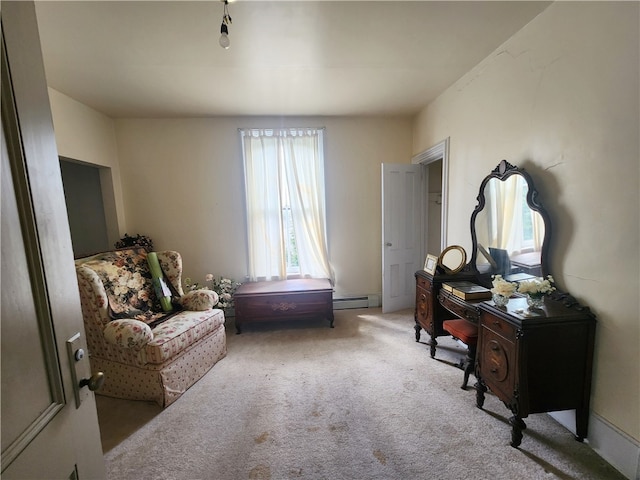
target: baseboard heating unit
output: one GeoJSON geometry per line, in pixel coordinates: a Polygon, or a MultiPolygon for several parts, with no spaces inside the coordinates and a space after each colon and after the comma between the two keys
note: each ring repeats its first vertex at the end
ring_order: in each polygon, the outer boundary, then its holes
{"type": "Polygon", "coordinates": [[[333,310],[364,308],[375,308],[380,306],[380,295],[374,294],[369,295],[353,296],[333,297],[333,310]]]}

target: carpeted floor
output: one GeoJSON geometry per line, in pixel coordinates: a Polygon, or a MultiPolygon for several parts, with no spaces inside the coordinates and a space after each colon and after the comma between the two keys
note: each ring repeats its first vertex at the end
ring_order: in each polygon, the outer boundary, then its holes
{"type": "Polygon", "coordinates": [[[521,447],[517,449],[510,447],[509,411],[493,395],[488,395],[483,411],[475,407],[475,390],[461,390],[462,371],[453,366],[464,354],[462,347],[450,339],[442,338],[436,361],[429,356],[425,332],[421,342],[415,342],[412,310],[383,315],[379,309],[335,311],[335,329],[329,329],[326,321],[313,321],[246,325],[241,335],[234,335],[233,318],[227,324],[229,354],[169,408],[163,410],[151,403],[120,400],[97,396],[97,403],[107,470],[109,479],[196,479],[219,480],[252,479],[506,479],[625,479],[586,444],[574,441],[572,434],[546,414],[529,416],[521,447]]]}

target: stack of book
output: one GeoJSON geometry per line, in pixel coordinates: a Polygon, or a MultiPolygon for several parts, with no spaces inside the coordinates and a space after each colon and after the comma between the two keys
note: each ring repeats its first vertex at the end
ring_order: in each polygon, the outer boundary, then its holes
{"type": "Polygon", "coordinates": [[[442,287],[443,289],[464,300],[477,300],[488,299],[492,297],[490,289],[473,283],[468,281],[460,281],[456,282],[443,283],[442,287]]]}

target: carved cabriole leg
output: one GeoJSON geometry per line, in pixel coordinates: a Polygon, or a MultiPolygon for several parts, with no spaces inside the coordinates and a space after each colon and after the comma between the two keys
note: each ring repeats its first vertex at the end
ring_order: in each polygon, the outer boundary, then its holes
{"type": "Polygon", "coordinates": [[[416,342],[419,342],[421,335],[421,327],[417,322],[414,327],[415,333],[415,338],[416,342]]]}
{"type": "Polygon", "coordinates": [[[526,429],[526,425],[524,421],[519,417],[514,415],[509,420],[510,425],[511,423],[512,429],[512,433],[511,446],[515,448],[520,445],[523,437],[522,431],[526,429]]]}

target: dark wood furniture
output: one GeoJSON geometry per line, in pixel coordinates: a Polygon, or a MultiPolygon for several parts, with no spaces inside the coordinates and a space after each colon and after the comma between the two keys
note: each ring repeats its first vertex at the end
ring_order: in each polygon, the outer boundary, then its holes
{"type": "Polygon", "coordinates": [[[442,286],[447,280],[455,278],[458,279],[462,276],[451,276],[442,274],[432,275],[423,270],[415,272],[416,282],[416,302],[414,314],[415,326],[414,325],[416,342],[419,342],[421,338],[421,330],[424,329],[430,337],[427,343],[430,347],[430,354],[433,359],[436,353],[436,349],[438,344],[436,337],[450,335],[443,328],[443,321],[448,319],[457,318],[451,314],[438,302],[438,294],[442,286]]]}
{"type": "Polygon", "coordinates": [[[549,296],[541,309],[527,310],[526,298],[514,298],[504,307],[497,307],[491,302],[482,302],[478,307],[480,311],[478,347],[476,359],[477,393],[477,407],[482,408],[487,387],[513,412],[510,422],[512,429],[511,445],[516,448],[522,441],[522,431],[527,427],[522,419],[530,414],[575,409],[576,413],[576,439],[582,441],[587,435],[595,328],[595,317],[586,309],[578,305],[569,296],[559,297],[549,296]]]}
{"type": "Polygon", "coordinates": [[[509,421],[512,428],[511,446],[517,447],[522,441],[522,432],[526,427],[524,420],[529,414],[576,409],[576,439],[582,441],[587,435],[595,328],[595,318],[588,308],[580,306],[570,295],[558,293],[546,297],[543,309],[528,310],[525,296],[512,298],[506,307],[498,307],[491,301],[465,301],[444,290],[439,290],[439,303],[452,313],[478,325],[477,347],[475,356],[476,394],[476,403],[479,409],[484,406],[485,392],[489,389],[514,413],[509,421]]]}
{"type": "MultiPolygon", "coordinates": [[[[451,276],[438,269],[433,275],[416,271],[416,293],[415,328],[417,342],[421,327],[430,334],[431,357],[435,355],[438,336],[449,334],[442,329],[443,321],[455,317],[475,323],[478,329],[475,369],[477,380],[476,404],[480,408],[484,407],[485,394],[489,388],[511,410],[512,446],[521,445],[524,420],[529,414],[576,409],[576,439],[581,441],[587,436],[593,354],[596,322],[594,315],[567,293],[558,290],[547,296],[542,309],[529,311],[524,296],[513,297],[506,307],[498,307],[491,300],[466,301],[441,288],[442,284],[451,281],[467,280],[487,287],[491,286],[492,275],[527,273],[542,276],[549,275],[548,262],[551,228],[549,217],[542,205],[532,179],[527,173],[503,160],[481,183],[477,204],[471,216],[472,257],[469,263],[460,273],[451,276]],[[490,233],[501,229],[500,221],[493,212],[501,211],[500,196],[493,193],[503,188],[502,182],[521,191],[526,203],[522,205],[525,214],[530,216],[529,227],[533,225],[535,253],[528,254],[524,245],[518,251],[490,233]],[[508,254],[506,259],[493,258],[489,251],[508,254]]],[[[505,224],[514,224],[508,218],[505,224]]]]}
{"type": "Polygon", "coordinates": [[[333,310],[333,287],[328,279],[295,279],[288,280],[261,282],[251,282],[242,284],[234,294],[236,331],[241,334],[241,325],[248,322],[268,321],[317,317],[329,319],[331,329],[334,321],[333,310]]]}

